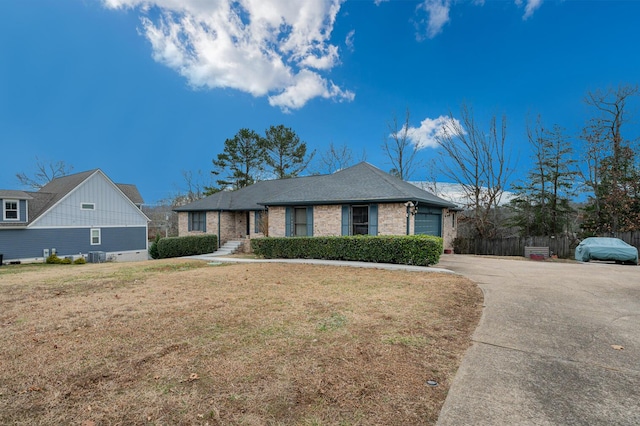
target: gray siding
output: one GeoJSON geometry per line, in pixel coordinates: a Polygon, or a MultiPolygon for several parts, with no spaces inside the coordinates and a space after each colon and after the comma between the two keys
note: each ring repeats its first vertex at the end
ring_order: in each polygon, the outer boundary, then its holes
{"type": "Polygon", "coordinates": [[[32,227],[49,227],[70,226],[75,227],[98,226],[146,226],[147,220],[143,213],[114,185],[103,175],[103,174],[98,172],[93,175],[75,189],[48,212],[34,222],[32,227]],[[81,210],[81,203],[91,203],[95,205],[95,210],[81,210]]]}
{"type": "Polygon", "coordinates": [[[116,252],[121,251],[146,250],[147,246],[147,227],[117,227],[113,228],[101,228],[101,245],[90,245],[90,228],[35,229],[12,230],[12,229],[0,230],[0,251],[4,256],[4,260],[43,257],[43,249],[55,248],[59,255],[85,254],[90,251],[116,252]]]}

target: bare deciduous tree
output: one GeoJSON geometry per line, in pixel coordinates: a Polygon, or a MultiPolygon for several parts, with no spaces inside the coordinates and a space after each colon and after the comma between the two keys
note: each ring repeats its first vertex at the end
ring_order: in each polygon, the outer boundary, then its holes
{"type": "Polygon", "coordinates": [[[384,138],[382,146],[383,151],[389,160],[392,167],[390,173],[395,175],[403,180],[409,180],[416,168],[420,166],[420,161],[417,160],[416,156],[419,150],[417,145],[412,138],[412,129],[410,126],[410,112],[408,108],[405,113],[404,122],[400,123],[395,112],[391,121],[387,123],[390,134],[384,138]]]}
{"type": "Polygon", "coordinates": [[[21,185],[34,189],[39,189],[54,179],[67,175],[73,170],[73,166],[68,164],[63,161],[49,162],[45,162],[36,157],[36,170],[31,176],[23,172],[16,174],[16,177],[21,185]]]}
{"type": "Polygon", "coordinates": [[[359,159],[355,159],[354,156],[353,151],[345,144],[337,146],[331,141],[326,152],[322,153],[319,158],[318,164],[319,172],[324,173],[333,173],[337,171],[351,166],[356,162],[365,161],[366,155],[364,151],[363,152],[359,159]]]}
{"type": "Polygon", "coordinates": [[[493,115],[485,132],[474,119],[473,110],[462,104],[460,120],[455,119],[452,113],[441,134],[436,136],[442,157],[440,163],[440,170],[447,178],[460,185],[468,201],[465,207],[468,211],[476,236],[483,238],[495,237],[500,225],[496,212],[513,171],[510,167],[510,154],[505,147],[506,135],[506,116],[501,117],[500,123],[493,115]]]}

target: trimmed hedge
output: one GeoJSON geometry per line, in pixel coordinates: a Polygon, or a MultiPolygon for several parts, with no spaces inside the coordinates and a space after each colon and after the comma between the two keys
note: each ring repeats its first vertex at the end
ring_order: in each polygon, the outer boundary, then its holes
{"type": "Polygon", "coordinates": [[[196,255],[214,252],[217,248],[218,238],[216,234],[206,234],[206,235],[174,237],[169,237],[160,239],[157,244],[158,257],[159,259],[196,255]]]}
{"type": "Polygon", "coordinates": [[[367,236],[278,238],[268,237],[251,240],[251,246],[255,254],[268,258],[282,258],[289,259],[296,258],[338,260],[401,264],[424,266],[437,264],[443,249],[443,240],[439,237],[423,235],[415,236],[367,236]]]}

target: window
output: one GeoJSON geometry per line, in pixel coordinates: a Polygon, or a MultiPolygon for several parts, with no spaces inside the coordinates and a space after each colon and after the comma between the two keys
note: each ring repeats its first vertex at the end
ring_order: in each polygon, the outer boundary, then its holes
{"type": "Polygon", "coordinates": [[[84,210],[95,210],[95,204],[93,203],[82,203],[81,205],[81,209],[84,210]]]}
{"type": "Polygon", "coordinates": [[[378,235],[378,204],[371,204],[369,205],[342,205],[341,230],[341,235],[370,235],[374,236],[378,235]]]}
{"type": "Polygon", "coordinates": [[[4,220],[19,220],[19,202],[16,200],[6,200],[4,203],[4,220]]]}
{"type": "Polygon", "coordinates": [[[91,229],[91,245],[100,245],[101,243],[101,230],[99,229],[91,229]]]}
{"type": "Polygon", "coordinates": [[[308,206],[304,207],[285,207],[285,237],[301,237],[305,236],[309,237],[313,236],[313,206],[308,206]]]}
{"type": "Polygon", "coordinates": [[[352,235],[369,235],[369,206],[352,206],[352,235]]]}
{"type": "Polygon", "coordinates": [[[294,208],[294,236],[307,236],[307,208],[294,208]]]}
{"type": "Polygon", "coordinates": [[[189,222],[188,231],[195,231],[206,232],[206,212],[189,212],[189,222]]]}
{"type": "Polygon", "coordinates": [[[254,224],[254,232],[257,233],[262,233],[263,231],[262,227],[263,223],[263,212],[261,211],[255,211],[254,224]]]}

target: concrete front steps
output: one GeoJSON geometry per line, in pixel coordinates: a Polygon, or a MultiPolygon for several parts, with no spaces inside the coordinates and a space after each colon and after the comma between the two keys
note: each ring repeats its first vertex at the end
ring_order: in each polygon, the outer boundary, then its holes
{"type": "Polygon", "coordinates": [[[211,255],[216,256],[224,256],[233,254],[237,252],[242,246],[245,240],[229,240],[211,255]]]}

